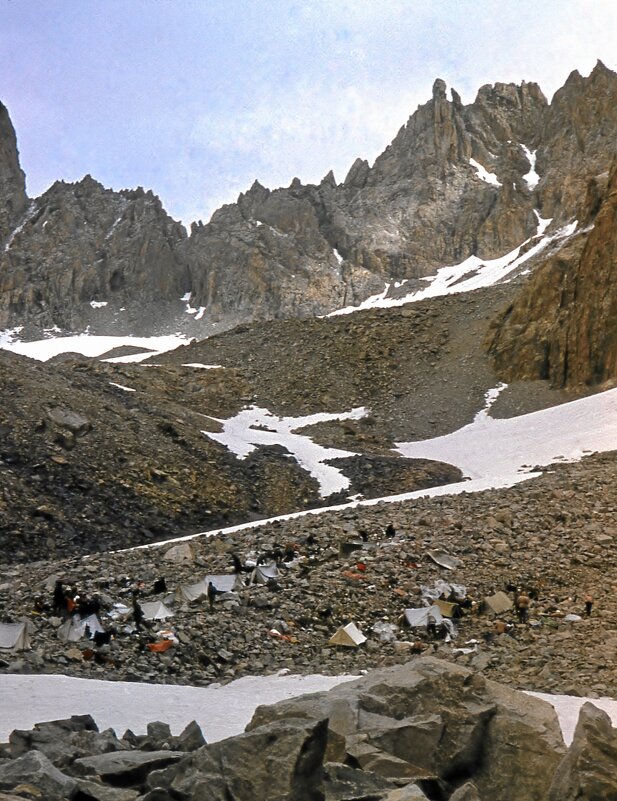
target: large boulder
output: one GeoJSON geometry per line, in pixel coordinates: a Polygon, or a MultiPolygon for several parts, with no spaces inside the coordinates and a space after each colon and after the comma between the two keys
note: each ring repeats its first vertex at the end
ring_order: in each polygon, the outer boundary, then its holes
{"type": "Polygon", "coordinates": [[[163,768],[179,760],[186,755],[182,752],[177,752],[169,750],[153,751],[137,751],[122,751],[85,757],[75,760],[71,768],[75,775],[85,777],[94,775],[111,784],[121,786],[130,786],[141,783],[151,771],[163,768]]]}
{"type": "Polygon", "coordinates": [[[203,747],[167,770],[157,771],[149,776],[147,784],[152,789],[169,790],[169,798],[196,801],[206,798],[210,801],[259,801],[289,801],[324,801],[322,764],[327,740],[327,722],[323,720],[311,721],[289,719],[258,727],[247,733],[203,747]]]}
{"type": "Polygon", "coordinates": [[[617,797],[617,730],[612,728],[610,719],[607,714],[590,703],[585,703],[581,709],[571,746],[558,768],[550,788],[549,801],[606,801],[617,797]]]}
{"type": "Polygon", "coordinates": [[[407,664],[373,672],[361,679],[340,685],[327,693],[313,694],[257,709],[247,731],[290,718],[310,720],[329,719],[327,752],[330,760],[367,767],[391,778],[432,782],[445,797],[471,778],[480,796],[501,801],[539,801],[545,798],[554,772],[565,750],[556,714],[549,704],[489,681],[467,669],[427,656],[407,664]]]}
{"type": "Polygon", "coordinates": [[[41,751],[31,751],[15,759],[8,761],[0,765],[0,790],[15,790],[22,785],[28,785],[40,791],[45,801],[64,801],[72,799],[77,792],[77,784],[75,779],[66,775],[56,768],[46,756],[41,751]]]}

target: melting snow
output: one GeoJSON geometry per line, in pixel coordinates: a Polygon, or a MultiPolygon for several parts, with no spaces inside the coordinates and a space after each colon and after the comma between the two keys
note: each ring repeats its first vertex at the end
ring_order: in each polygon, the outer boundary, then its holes
{"type": "Polygon", "coordinates": [[[180,334],[164,336],[143,337],[99,336],[91,336],[87,334],[61,337],[55,337],[29,342],[19,342],[14,340],[14,333],[17,329],[0,332],[0,349],[5,349],[43,362],[62,353],[76,352],[88,357],[96,357],[121,346],[130,346],[143,348],[145,352],[128,356],[109,359],[110,362],[140,361],[151,356],[158,355],[193,341],[180,334]]]}
{"type": "Polygon", "coordinates": [[[530,164],[530,171],[522,177],[524,179],[529,189],[534,189],[537,185],[540,179],[539,175],[535,170],[537,150],[531,151],[528,147],[521,143],[520,146],[524,152],[530,164]]]}
{"type": "Polygon", "coordinates": [[[469,160],[470,165],[475,168],[477,177],[486,183],[500,188],[502,185],[497,178],[496,174],[488,172],[481,164],[471,157],[469,160]]]}
{"type": "Polygon", "coordinates": [[[330,414],[322,413],[296,418],[275,416],[267,410],[252,405],[228,420],[216,420],[223,425],[222,433],[202,432],[206,436],[226,446],[240,459],[244,459],[260,445],[280,445],[287,449],[293,458],[318,481],[321,493],[324,497],[349,487],[350,481],[340,470],[333,466],[325,464],[326,460],[350,457],[358,454],[348,451],[332,448],[326,448],[313,442],[308,436],[294,433],[298,429],[318,423],[336,420],[359,419],[366,415],[366,409],[359,407],[348,412],[330,414]]]}
{"type": "Polygon", "coordinates": [[[387,298],[387,294],[390,288],[390,283],[385,283],[384,289],[381,293],[371,296],[357,306],[343,308],[330,313],[325,316],[330,317],[347,314],[357,311],[373,308],[381,308],[393,305],[401,305],[398,303],[393,303],[395,299],[387,298]]]}
{"type": "Polygon", "coordinates": [[[534,213],[536,217],[538,224],[538,228],[536,233],[533,238],[541,237],[545,231],[551,223],[553,218],[542,218],[539,213],[538,209],[534,209],[534,213]]]}
{"type": "Polygon", "coordinates": [[[203,369],[224,369],[222,365],[208,365],[200,363],[186,363],[181,365],[184,367],[187,367],[203,369]]]}
{"type": "Polygon", "coordinates": [[[478,414],[472,423],[450,434],[425,441],[396,443],[398,452],[408,458],[422,458],[442,461],[459,467],[465,475],[473,479],[485,480],[495,477],[528,473],[535,466],[545,466],[559,460],[566,461],[578,460],[586,454],[617,449],[617,388],[593,396],[511,419],[493,419],[486,410],[478,414]]]}
{"type": "Polygon", "coordinates": [[[93,300],[90,302],[90,306],[94,309],[102,308],[108,305],[108,302],[105,301],[101,302],[93,300]]]}
{"type": "Polygon", "coordinates": [[[27,210],[26,211],[21,223],[16,227],[10,235],[4,249],[6,253],[9,251],[13,242],[15,238],[23,229],[29,220],[33,217],[37,207],[36,206],[35,202],[31,202],[27,210]]]}
{"type": "Polygon", "coordinates": [[[333,248],[333,251],[334,255],[340,265],[343,261],[343,258],[339,252],[336,248],[333,248]]]}
{"type": "Polygon", "coordinates": [[[113,386],[127,392],[134,392],[137,391],[133,388],[128,387],[114,382],[109,382],[111,386],[113,386]]]}
{"type": "Polygon", "coordinates": [[[483,260],[473,254],[460,264],[439,268],[435,274],[421,279],[427,286],[398,298],[387,297],[390,286],[388,282],[381,293],[370,297],[357,306],[346,307],[330,313],[328,317],[351,313],[365,309],[395,307],[433,297],[464,292],[491,286],[501,281],[530,259],[552,243],[571,236],[575,231],[578,224],[576,220],[549,236],[542,236],[552,219],[544,219],[536,212],[538,224],[537,232],[522,244],[503,256],[490,260],[483,260]],[[522,247],[539,238],[538,242],[521,255],[522,247]]]}
{"type": "Polygon", "coordinates": [[[194,319],[198,320],[202,319],[207,307],[201,306],[197,308],[190,306],[191,292],[187,292],[182,296],[181,301],[187,305],[185,310],[187,314],[195,315],[194,319]]]}

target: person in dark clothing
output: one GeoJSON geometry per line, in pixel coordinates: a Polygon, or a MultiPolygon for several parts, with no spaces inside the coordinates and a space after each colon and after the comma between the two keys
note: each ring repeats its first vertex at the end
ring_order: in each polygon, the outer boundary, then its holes
{"type": "Polygon", "coordinates": [[[166,581],[164,577],[160,577],[154,582],[153,589],[153,594],[158,594],[167,591],[166,581]]]}
{"type": "Polygon", "coordinates": [[[100,647],[109,644],[113,636],[117,631],[113,628],[106,631],[99,631],[95,632],[92,638],[96,647],[100,647]]]}
{"type": "Polygon", "coordinates": [[[592,611],[593,605],[593,597],[591,594],[587,594],[584,598],[585,608],[585,612],[586,616],[590,616],[592,611]]]}
{"type": "Polygon", "coordinates": [[[133,593],[132,606],[133,613],[133,617],[137,630],[140,630],[142,626],[145,628],[145,619],[142,607],[139,603],[137,597],[137,593],[133,593]]]}
{"type": "Polygon", "coordinates": [[[385,536],[391,538],[393,538],[396,534],[396,530],[391,522],[389,522],[385,530],[385,536]]]}
{"type": "Polygon", "coordinates": [[[211,611],[213,608],[216,597],[221,591],[217,590],[212,581],[209,581],[207,589],[207,595],[211,611]]]}
{"type": "Polygon", "coordinates": [[[66,606],[65,593],[62,581],[57,578],[53,592],[53,611],[55,615],[66,616],[67,608],[66,606]]]}

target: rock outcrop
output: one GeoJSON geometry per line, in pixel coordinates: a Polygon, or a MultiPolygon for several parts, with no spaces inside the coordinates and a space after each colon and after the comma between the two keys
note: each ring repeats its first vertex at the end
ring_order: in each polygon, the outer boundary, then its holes
{"type": "Polygon", "coordinates": [[[27,203],[24,174],[20,167],[14,128],[11,122],[8,111],[4,105],[0,102],[0,242],[3,242],[13,229],[26,209],[27,203]]]}
{"type": "Polygon", "coordinates": [[[515,299],[495,321],[488,342],[489,352],[493,355],[498,373],[506,380],[540,378],[549,380],[554,387],[596,386],[617,379],[617,189],[617,160],[609,172],[598,176],[589,182],[582,217],[583,232],[540,267],[515,299]]]}
{"type": "Polygon", "coordinates": [[[548,801],[587,801],[617,797],[617,778],[614,767],[617,763],[617,731],[612,728],[610,719],[607,714],[589,702],[582,706],[571,746],[558,767],[549,792],[548,801]]]}
{"type": "Polygon", "coordinates": [[[0,255],[0,327],[30,323],[42,328],[57,326],[70,330],[81,330],[101,316],[109,316],[122,326],[123,319],[138,318],[140,330],[157,329],[148,318],[149,307],[174,300],[180,309],[180,299],[189,287],[189,272],[178,257],[178,246],[186,237],[186,230],[166,214],[158,198],[142,189],[119,192],[105,189],[89,175],[73,185],[58,181],[43,195],[31,203],[17,227],[6,240],[0,255]]]}
{"type": "Polygon", "coordinates": [[[502,801],[543,801],[564,747],[554,709],[473,674],[470,670],[443,663],[428,656],[401,666],[373,673],[353,683],[339,685],[329,692],[281,702],[271,707],[258,707],[247,731],[292,718],[329,721],[326,760],[355,766],[399,783],[416,783],[433,795],[448,798],[458,786],[472,780],[481,798],[498,798],[502,801]],[[537,760],[529,760],[529,753],[535,753],[537,760]]]}

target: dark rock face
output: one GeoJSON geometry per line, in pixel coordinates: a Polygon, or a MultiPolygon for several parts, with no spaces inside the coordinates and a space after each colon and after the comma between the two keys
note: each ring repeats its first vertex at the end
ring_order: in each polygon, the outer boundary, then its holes
{"type": "Polygon", "coordinates": [[[582,220],[593,227],[545,262],[506,310],[495,320],[488,344],[498,371],[506,380],[540,378],[547,379],[556,387],[601,384],[617,377],[617,288],[617,161],[608,175],[600,175],[589,183],[582,220]]]}
{"type": "Polygon", "coordinates": [[[146,314],[148,304],[173,299],[179,300],[188,287],[188,274],[177,254],[178,244],[187,237],[184,227],[170,219],[153,193],[141,190],[116,192],[106,189],[87,175],[83,180],[75,184],[56,183],[43,195],[31,204],[19,226],[6,241],[0,257],[0,327],[16,323],[33,323],[41,327],[60,326],[70,330],[85,328],[93,313],[90,302],[111,303],[115,310],[138,302],[146,314]]]}
{"type": "Polygon", "coordinates": [[[15,134],[8,111],[4,105],[0,102],[0,242],[5,239],[13,229],[21,215],[25,212],[27,205],[27,198],[25,190],[25,176],[20,167],[15,134]]]}
{"type": "Polygon", "coordinates": [[[583,78],[575,69],[562,88],[557,91],[544,117],[542,137],[538,144],[537,170],[543,179],[538,186],[540,205],[544,217],[552,217],[559,222],[564,222],[580,212],[581,200],[585,198],[587,184],[591,178],[608,170],[615,153],[617,114],[617,83],[615,74],[599,61],[588,78],[583,78]]]}
{"type": "Polygon", "coordinates": [[[357,302],[382,289],[384,281],[424,277],[441,265],[457,263],[473,254],[489,259],[510,251],[537,232],[537,212],[557,225],[577,216],[581,194],[588,179],[609,169],[617,127],[617,76],[600,63],[587,79],[574,72],[549,106],[537,84],[498,84],[481,87],[474,102],[465,106],[453,89],[448,101],[444,81],[435,80],[432,98],[415,112],[372,167],[358,158],[341,185],[330,172],[319,185],[304,186],[296,178],[289,187],[270,191],[257,182],[234,203],[219,209],[208,224],[193,224],[191,236],[165,214],[157,197],[142,190],[115,192],[105,190],[88,176],[75,185],[58,183],[27,208],[12,126],[5,109],[0,119],[0,239],[4,248],[0,262],[0,327],[29,323],[40,327],[85,328],[105,332],[119,326],[140,333],[176,330],[180,320],[196,334],[248,320],[316,316],[357,302]],[[191,307],[204,310],[197,320],[185,314],[179,298],[190,292],[191,307]],[[89,304],[93,300],[110,306],[93,314],[89,304]],[[530,169],[536,152],[538,176],[530,169]]]}

